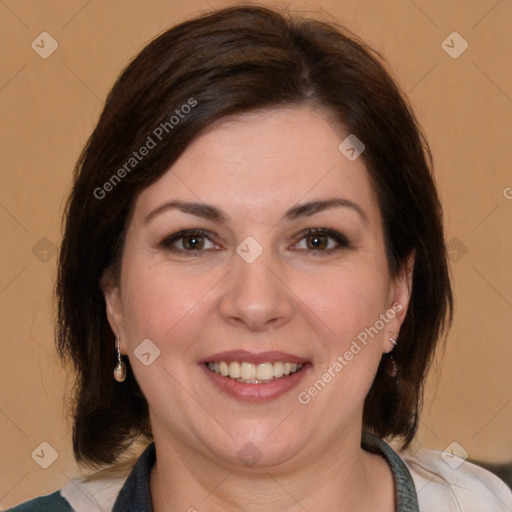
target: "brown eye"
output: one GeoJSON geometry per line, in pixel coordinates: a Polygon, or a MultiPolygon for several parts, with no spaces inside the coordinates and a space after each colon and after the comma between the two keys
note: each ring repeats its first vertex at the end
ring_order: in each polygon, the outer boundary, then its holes
{"type": "Polygon", "coordinates": [[[351,247],[347,238],[339,232],[323,228],[315,228],[307,231],[303,234],[299,242],[294,246],[294,250],[308,251],[312,253],[323,254],[329,254],[335,251],[351,247]]]}
{"type": "Polygon", "coordinates": [[[306,238],[308,249],[315,250],[323,250],[328,247],[329,239],[326,235],[322,234],[309,234],[306,238]]]}
{"type": "Polygon", "coordinates": [[[190,253],[191,256],[197,256],[207,251],[220,249],[216,244],[212,242],[211,237],[215,235],[202,230],[184,230],[177,233],[167,236],[160,242],[160,246],[169,251],[176,253],[190,253]]]}
{"type": "Polygon", "coordinates": [[[193,235],[187,235],[182,237],[182,242],[184,250],[200,250],[204,248],[205,241],[203,236],[195,234],[193,235]]]}

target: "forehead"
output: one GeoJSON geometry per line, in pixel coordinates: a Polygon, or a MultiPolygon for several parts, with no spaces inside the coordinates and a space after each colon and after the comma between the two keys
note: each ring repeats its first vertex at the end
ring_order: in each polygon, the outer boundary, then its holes
{"type": "Polygon", "coordinates": [[[266,215],[277,210],[284,210],[295,204],[312,200],[340,197],[358,202],[369,216],[376,213],[377,203],[363,157],[350,162],[337,147],[349,134],[342,126],[336,124],[327,112],[303,106],[299,107],[260,111],[223,120],[211,127],[193,141],[171,168],[156,182],[142,192],[138,199],[136,208],[142,216],[164,202],[174,199],[200,201],[220,207],[228,213],[266,215]]]}

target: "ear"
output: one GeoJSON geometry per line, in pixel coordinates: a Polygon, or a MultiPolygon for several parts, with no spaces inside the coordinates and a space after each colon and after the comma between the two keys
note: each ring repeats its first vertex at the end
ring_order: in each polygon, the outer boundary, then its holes
{"type": "Polygon", "coordinates": [[[124,333],[124,325],[122,311],[120,284],[114,278],[110,268],[105,270],[100,280],[100,286],[103,292],[105,298],[107,319],[116,338],[119,337],[120,343],[120,349],[123,354],[127,354],[126,347],[126,343],[124,333]]]}
{"type": "Polygon", "coordinates": [[[412,251],[405,261],[402,269],[399,274],[391,284],[388,303],[388,308],[386,312],[387,318],[392,317],[386,326],[386,329],[383,341],[383,352],[391,352],[395,346],[390,339],[398,340],[400,329],[408,311],[410,297],[412,290],[413,274],[415,262],[415,251],[412,251]]]}

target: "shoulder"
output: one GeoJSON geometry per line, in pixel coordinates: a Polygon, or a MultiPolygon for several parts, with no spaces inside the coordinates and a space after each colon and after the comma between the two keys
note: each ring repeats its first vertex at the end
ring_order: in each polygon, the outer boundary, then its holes
{"type": "Polygon", "coordinates": [[[417,491],[420,512],[448,511],[467,512],[489,512],[512,511],[512,492],[503,481],[485,469],[464,460],[454,455],[448,455],[444,452],[433,450],[422,449],[414,453],[402,452],[400,455],[412,475],[417,491]]]}
{"type": "Polygon", "coordinates": [[[26,502],[9,509],[7,512],[74,512],[70,505],[61,495],[59,491],[57,491],[47,496],[42,496],[26,502]]]}
{"type": "Polygon", "coordinates": [[[50,495],[39,497],[11,508],[6,512],[96,512],[100,511],[108,512],[112,510],[115,501],[126,477],[96,479],[90,480],[84,478],[72,479],[66,486],[50,495]]]}

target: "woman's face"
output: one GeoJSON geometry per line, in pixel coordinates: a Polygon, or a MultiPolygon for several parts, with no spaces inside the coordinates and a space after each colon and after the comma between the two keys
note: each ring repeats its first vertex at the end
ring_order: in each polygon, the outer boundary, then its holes
{"type": "Polygon", "coordinates": [[[268,466],[292,464],[317,458],[320,452],[360,438],[363,403],[383,353],[391,350],[390,336],[397,337],[409,298],[408,275],[391,279],[386,261],[381,215],[363,158],[350,161],[337,147],[350,134],[333,128],[326,113],[304,107],[258,112],[219,123],[194,141],[168,172],[138,196],[127,231],[119,286],[104,287],[111,325],[120,334],[122,352],[128,355],[135,376],[148,402],[155,439],[229,466],[251,465],[268,466]]]}

